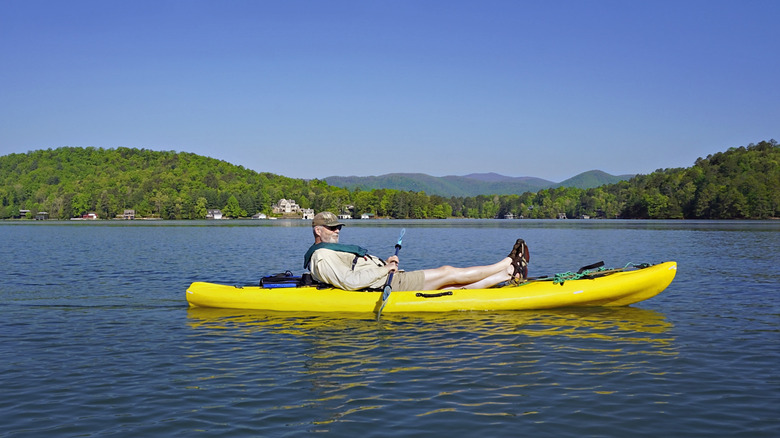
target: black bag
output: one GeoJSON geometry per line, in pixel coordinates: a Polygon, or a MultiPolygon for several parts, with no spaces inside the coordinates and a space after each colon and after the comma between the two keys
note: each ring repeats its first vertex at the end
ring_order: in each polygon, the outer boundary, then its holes
{"type": "Polygon", "coordinates": [[[280,273],[270,276],[263,277],[260,282],[260,285],[265,288],[290,288],[302,286],[309,286],[313,284],[313,281],[310,273],[305,273],[301,276],[295,276],[289,271],[285,271],[284,273],[280,273]]]}

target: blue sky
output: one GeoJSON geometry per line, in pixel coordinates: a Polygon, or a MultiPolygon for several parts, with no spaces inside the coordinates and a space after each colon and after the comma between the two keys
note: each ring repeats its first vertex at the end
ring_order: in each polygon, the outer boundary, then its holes
{"type": "Polygon", "coordinates": [[[0,0],[0,155],[64,146],[127,147],[193,152],[247,167],[297,178],[322,178],[333,175],[377,175],[395,172],[419,172],[437,176],[490,172],[560,181],[587,170],[598,169],[614,174],[649,173],[659,168],[691,166],[697,158],[732,147],[780,137],[780,39],[777,35],[780,0],[534,1],[339,1],[180,0],[86,1],[0,0]]]}

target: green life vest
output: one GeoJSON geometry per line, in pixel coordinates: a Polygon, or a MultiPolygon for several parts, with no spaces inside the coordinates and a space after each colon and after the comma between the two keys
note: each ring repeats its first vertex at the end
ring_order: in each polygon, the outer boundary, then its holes
{"type": "Polygon", "coordinates": [[[357,245],[342,244],[336,243],[317,243],[310,247],[304,256],[304,269],[308,269],[312,255],[316,250],[324,248],[336,251],[344,252],[356,255],[358,257],[364,257],[368,252],[366,249],[357,245]]]}

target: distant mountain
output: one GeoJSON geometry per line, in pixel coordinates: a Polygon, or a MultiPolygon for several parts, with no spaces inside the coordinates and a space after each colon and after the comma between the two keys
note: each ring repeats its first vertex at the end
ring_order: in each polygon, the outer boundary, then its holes
{"type": "Polygon", "coordinates": [[[462,177],[492,183],[499,182],[526,182],[535,185],[544,186],[554,184],[553,182],[535,177],[512,177],[490,172],[492,173],[473,173],[462,177]]]}
{"type": "Polygon", "coordinates": [[[324,179],[328,184],[353,190],[358,188],[362,190],[389,189],[418,192],[423,191],[429,195],[437,195],[445,197],[471,197],[480,195],[499,194],[519,194],[527,192],[536,192],[545,188],[566,187],[591,188],[630,179],[633,175],[614,176],[598,170],[594,170],[583,173],[559,183],[533,177],[513,177],[492,173],[476,173],[463,176],[452,176],[436,177],[425,174],[415,173],[395,173],[376,176],[361,177],[355,176],[331,176],[324,179]]]}
{"type": "Polygon", "coordinates": [[[448,196],[467,196],[458,182],[454,182],[446,177],[441,178],[419,173],[393,173],[384,175],[363,177],[353,176],[343,177],[333,176],[324,179],[330,185],[347,188],[351,190],[358,188],[362,190],[385,189],[394,189],[406,191],[413,191],[417,192],[424,191],[428,194],[454,193],[448,196]]]}
{"type": "Polygon", "coordinates": [[[615,176],[599,170],[593,170],[591,171],[585,172],[554,185],[554,187],[573,187],[586,189],[587,188],[593,188],[609,184],[613,184],[621,181],[628,180],[636,175],[623,175],[615,176]]]}

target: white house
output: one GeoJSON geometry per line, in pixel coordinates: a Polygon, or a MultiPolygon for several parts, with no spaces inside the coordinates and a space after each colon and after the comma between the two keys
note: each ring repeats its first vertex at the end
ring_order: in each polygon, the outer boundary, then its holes
{"type": "Polygon", "coordinates": [[[300,206],[296,204],[295,200],[289,200],[282,198],[277,203],[272,206],[273,213],[278,214],[283,214],[300,213],[302,210],[300,206]]]}
{"type": "Polygon", "coordinates": [[[206,219],[215,219],[213,220],[223,219],[223,213],[218,209],[209,209],[207,212],[206,219]]]}

